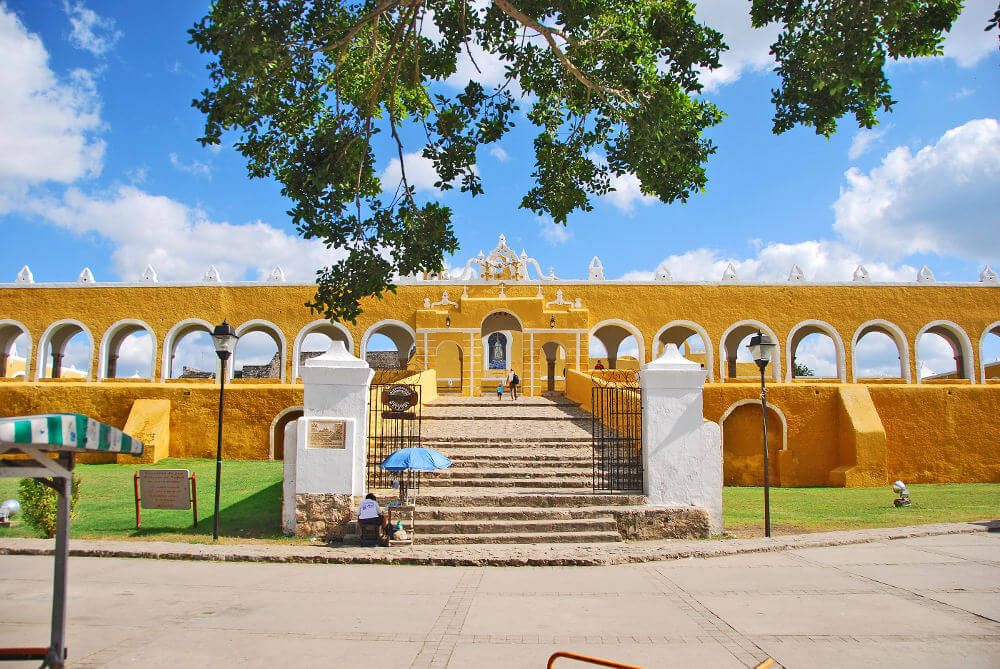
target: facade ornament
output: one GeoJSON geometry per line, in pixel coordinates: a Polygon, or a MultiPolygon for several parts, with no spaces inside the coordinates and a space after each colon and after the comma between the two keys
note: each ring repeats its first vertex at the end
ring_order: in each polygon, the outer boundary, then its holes
{"type": "Polygon", "coordinates": [[[853,276],[853,282],[870,282],[870,276],[868,271],[863,265],[859,265],[855,270],[853,276]]]}
{"type": "Polygon", "coordinates": [[[425,308],[431,308],[439,306],[451,306],[458,307],[458,304],[450,300],[449,296],[447,291],[443,291],[441,300],[430,304],[429,299],[425,299],[425,308]]]}
{"type": "Polygon", "coordinates": [[[500,287],[499,296],[498,294],[499,299],[506,299],[507,297],[505,293],[505,287],[503,282],[501,282],[499,286],[500,287]]]}
{"type": "Polygon", "coordinates": [[[206,271],[203,277],[203,281],[217,283],[221,283],[221,276],[218,270],[214,265],[210,265],[206,271]]]}
{"type": "Polygon", "coordinates": [[[588,281],[604,281],[605,278],[603,265],[597,255],[595,255],[590,263],[588,270],[588,281]]]}
{"type": "Polygon", "coordinates": [[[556,295],[556,299],[546,304],[545,307],[547,309],[553,306],[572,306],[571,302],[564,299],[564,297],[562,289],[558,289],[556,295]]]}
{"type": "Polygon", "coordinates": [[[424,309],[430,309],[431,307],[431,303],[429,298],[425,298],[423,302],[423,305],[424,309]]]}
{"type": "Polygon", "coordinates": [[[541,286],[540,283],[537,287],[536,298],[537,299],[544,299],[541,286]]]}
{"type": "Polygon", "coordinates": [[[668,268],[664,265],[660,265],[655,272],[655,281],[672,281],[673,279],[672,275],[668,268]]]}
{"type": "Polygon", "coordinates": [[[15,283],[22,284],[33,284],[34,282],[33,274],[26,264],[19,272],[16,279],[15,283]]]}
{"type": "Polygon", "coordinates": [[[497,246],[486,256],[481,249],[478,255],[467,262],[464,269],[464,274],[468,275],[472,270],[472,265],[477,265],[479,269],[479,275],[482,280],[515,281],[526,281],[530,279],[528,272],[529,265],[533,266],[541,277],[541,268],[536,260],[527,256],[527,252],[523,248],[519,257],[507,244],[505,236],[501,234],[497,246]]]}
{"type": "Polygon", "coordinates": [[[933,273],[931,271],[927,266],[928,265],[923,265],[921,269],[918,271],[917,278],[917,283],[931,283],[935,282],[935,278],[933,273]]]}
{"type": "Polygon", "coordinates": [[[574,308],[578,309],[582,309],[582,302],[581,298],[577,298],[574,302],[574,308]]]}
{"type": "Polygon", "coordinates": [[[725,269],[722,278],[722,283],[727,283],[738,282],[739,280],[736,270],[733,263],[729,263],[725,269]]]}
{"type": "Polygon", "coordinates": [[[95,282],[94,276],[89,268],[85,267],[80,274],[77,279],[77,283],[82,284],[91,284],[95,282]]]}
{"type": "Polygon", "coordinates": [[[549,273],[545,278],[548,280],[553,281],[558,279],[554,273],[554,268],[550,265],[549,273]]]}
{"type": "Polygon", "coordinates": [[[463,288],[463,292],[461,297],[464,299],[468,299],[469,298],[468,291],[468,286],[464,284],[463,288]]]}
{"type": "Polygon", "coordinates": [[[787,280],[790,282],[805,282],[804,272],[798,264],[793,264],[793,266],[791,269],[787,280]]]}
{"type": "Polygon", "coordinates": [[[141,282],[152,283],[158,283],[158,277],[154,267],[148,263],[140,278],[141,282]]]}
{"type": "Polygon", "coordinates": [[[283,270],[280,266],[276,265],[270,273],[268,277],[268,281],[273,282],[285,282],[286,278],[285,274],[283,270]]]}
{"type": "Polygon", "coordinates": [[[985,283],[991,283],[995,284],[1000,283],[997,273],[988,265],[980,272],[980,282],[985,283]]]}

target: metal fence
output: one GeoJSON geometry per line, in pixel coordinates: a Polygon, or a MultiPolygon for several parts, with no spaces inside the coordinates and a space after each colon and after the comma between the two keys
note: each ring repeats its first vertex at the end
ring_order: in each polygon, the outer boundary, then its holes
{"type": "MultiPolygon", "coordinates": [[[[368,490],[392,487],[392,482],[401,474],[384,470],[379,466],[391,453],[402,448],[419,447],[421,443],[421,387],[416,384],[398,383],[414,374],[405,370],[377,370],[370,387],[366,485],[368,490]],[[410,410],[396,411],[385,402],[385,392],[400,384],[416,393],[416,403],[410,410]]],[[[406,472],[407,489],[419,489],[419,472],[406,472]]]]}
{"type": "Polygon", "coordinates": [[[594,493],[634,492],[643,490],[642,441],[642,393],[637,372],[632,370],[605,370],[592,375],[595,385],[592,389],[593,477],[593,489],[594,493]]]}

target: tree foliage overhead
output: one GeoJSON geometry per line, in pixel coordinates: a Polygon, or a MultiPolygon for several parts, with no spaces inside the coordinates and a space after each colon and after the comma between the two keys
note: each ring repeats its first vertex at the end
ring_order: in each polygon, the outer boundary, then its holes
{"type": "MultiPolygon", "coordinates": [[[[705,164],[715,148],[703,132],[721,121],[723,112],[700,96],[698,73],[719,67],[723,35],[696,20],[693,1],[678,0],[215,0],[210,11],[190,32],[195,47],[211,56],[210,86],[193,104],[206,115],[203,144],[216,144],[231,131],[253,177],[277,179],[292,204],[289,214],[301,234],[347,252],[344,259],[317,272],[317,294],[309,306],[330,318],[355,321],[361,299],[393,289],[393,276],[440,271],[444,255],[458,249],[448,208],[436,202],[418,203],[406,173],[404,139],[418,129],[423,156],[433,161],[440,189],[482,194],[484,186],[475,167],[478,151],[509,133],[522,111],[535,127],[533,184],[519,206],[564,224],[571,212],[592,210],[591,197],[609,192],[612,177],[635,173],[644,193],[667,203],[683,201],[706,186],[705,164]],[[492,89],[472,81],[457,91],[441,82],[455,73],[461,58],[486,52],[500,58],[506,69],[506,81],[492,89]],[[382,184],[376,167],[392,155],[401,163],[400,184],[382,184]]],[[[841,116],[852,112],[863,127],[874,125],[876,111],[893,105],[883,68],[887,59],[937,53],[942,35],[960,11],[960,0],[752,0],[749,6],[754,25],[782,24],[784,30],[773,48],[781,87],[774,91],[776,133],[803,124],[829,136],[841,116]]]]}

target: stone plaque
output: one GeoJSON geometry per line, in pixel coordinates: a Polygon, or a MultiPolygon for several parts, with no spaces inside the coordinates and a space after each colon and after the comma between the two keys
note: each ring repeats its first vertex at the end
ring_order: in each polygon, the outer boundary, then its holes
{"type": "Polygon", "coordinates": [[[308,422],[306,438],[306,448],[315,449],[346,449],[346,425],[344,420],[329,420],[315,419],[308,422]]]}
{"type": "Polygon", "coordinates": [[[144,469],[139,471],[141,507],[148,509],[180,509],[185,510],[191,508],[190,471],[186,469],[144,469]]]}

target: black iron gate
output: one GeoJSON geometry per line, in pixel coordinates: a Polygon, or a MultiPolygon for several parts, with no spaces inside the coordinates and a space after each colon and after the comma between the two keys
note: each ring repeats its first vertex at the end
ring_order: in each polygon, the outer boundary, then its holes
{"type": "MultiPolygon", "coordinates": [[[[421,418],[420,385],[398,382],[414,374],[406,370],[377,370],[371,384],[369,398],[366,485],[368,490],[392,487],[393,479],[400,475],[382,469],[380,465],[391,453],[402,448],[421,446],[421,418]],[[408,407],[404,407],[405,401],[400,404],[400,398],[406,398],[407,392],[415,394],[415,403],[408,407]]],[[[419,489],[419,472],[407,472],[407,489],[419,489]]]]}
{"type": "Polygon", "coordinates": [[[642,440],[642,392],[636,372],[628,370],[609,370],[593,375],[595,385],[592,390],[593,476],[593,489],[595,493],[643,491],[642,440]]]}

